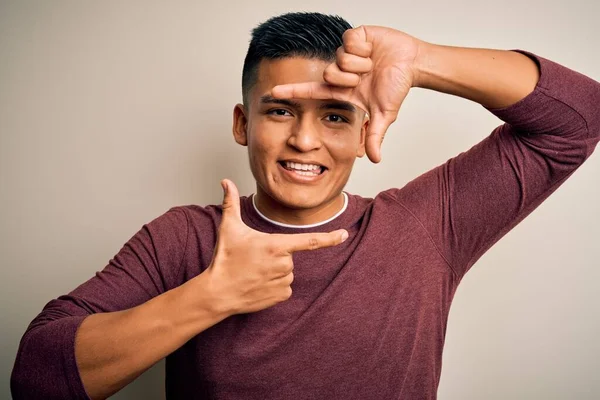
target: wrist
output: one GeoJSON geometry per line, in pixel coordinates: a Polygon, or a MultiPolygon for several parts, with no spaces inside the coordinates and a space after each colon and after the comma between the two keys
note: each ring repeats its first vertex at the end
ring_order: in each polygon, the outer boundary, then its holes
{"type": "Polygon", "coordinates": [[[177,310],[173,314],[173,325],[181,327],[193,336],[218,323],[233,314],[215,291],[214,285],[212,285],[209,274],[205,271],[196,277],[190,280],[178,287],[168,292],[170,296],[168,301],[173,305],[173,310],[177,310]]]}
{"type": "Polygon", "coordinates": [[[228,290],[227,285],[222,284],[223,279],[219,277],[219,273],[215,273],[215,270],[211,264],[207,269],[194,279],[196,287],[191,290],[202,290],[204,294],[203,303],[205,303],[212,313],[216,316],[222,317],[223,319],[235,314],[238,312],[233,297],[228,290]]]}
{"type": "Polygon", "coordinates": [[[412,87],[425,88],[430,88],[431,85],[430,80],[432,53],[434,53],[436,45],[425,41],[419,41],[417,48],[417,55],[416,55],[413,67],[413,83],[412,87]]]}

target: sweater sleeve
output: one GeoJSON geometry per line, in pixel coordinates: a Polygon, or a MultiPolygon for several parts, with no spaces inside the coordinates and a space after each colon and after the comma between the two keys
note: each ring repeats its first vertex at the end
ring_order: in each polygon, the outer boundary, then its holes
{"type": "Polygon", "coordinates": [[[534,60],[540,68],[540,78],[533,92],[520,101],[506,108],[489,110],[506,123],[497,128],[485,139],[472,148],[417,178],[399,190],[392,190],[391,194],[418,219],[456,275],[461,278],[488,249],[535,209],[567,179],[592,153],[600,138],[600,84],[592,79],[551,61],[524,51],[520,51],[534,60]]]}
{"type": "Polygon", "coordinates": [[[11,378],[11,392],[14,400],[89,399],[81,380],[75,358],[75,338],[77,330],[84,319],[94,313],[119,311],[137,306],[172,288],[177,280],[187,244],[188,224],[185,212],[176,207],[145,226],[130,239],[104,269],[70,293],[50,301],[30,324],[21,340],[11,378]]]}

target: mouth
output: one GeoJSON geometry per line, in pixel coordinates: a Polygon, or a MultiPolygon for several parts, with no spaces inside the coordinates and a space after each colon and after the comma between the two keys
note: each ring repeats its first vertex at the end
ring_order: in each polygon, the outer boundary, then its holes
{"type": "Polygon", "coordinates": [[[314,177],[322,175],[327,169],[325,166],[315,163],[303,163],[292,161],[282,160],[278,161],[279,165],[284,169],[293,173],[301,176],[314,177]]]}
{"type": "Polygon", "coordinates": [[[327,173],[328,168],[313,161],[309,162],[298,162],[299,160],[282,160],[278,162],[278,167],[285,179],[294,184],[308,184],[310,185],[319,183],[327,173]]]}

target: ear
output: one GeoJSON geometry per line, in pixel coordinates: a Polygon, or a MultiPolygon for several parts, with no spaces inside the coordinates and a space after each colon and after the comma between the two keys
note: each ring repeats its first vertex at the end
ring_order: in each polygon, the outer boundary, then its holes
{"type": "Polygon", "coordinates": [[[365,114],[361,128],[359,145],[357,149],[357,156],[358,158],[362,158],[365,154],[366,150],[366,134],[368,130],[369,122],[369,118],[368,114],[365,113],[365,114]]]}
{"type": "Polygon", "coordinates": [[[246,110],[242,104],[236,104],[233,110],[233,124],[232,129],[234,138],[237,143],[244,146],[247,146],[247,123],[246,110]]]}

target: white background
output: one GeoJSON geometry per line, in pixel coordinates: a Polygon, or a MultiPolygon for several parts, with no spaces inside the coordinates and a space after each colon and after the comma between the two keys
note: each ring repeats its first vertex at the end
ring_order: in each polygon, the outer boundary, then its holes
{"type": "MultiPolygon", "coordinates": [[[[354,25],[375,24],[398,28],[427,41],[448,45],[530,50],[600,80],[599,31],[600,3],[594,0],[548,1],[415,1],[343,0],[205,2],[199,1],[0,1],[0,393],[0,399],[9,398],[9,377],[22,333],[47,301],[73,289],[100,269],[141,226],[175,205],[220,203],[220,178],[232,178],[246,195],[255,189],[247,164],[246,149],[235,144],[231,134],[232,108],[241,98],[241,68],[252,28],[271,16],[290,11],[315,11],[340,14],[354,25]]],[[[536,211],[483,256],[462,282],[451,310],[439,395],[440,399],[600,399],[600,303],[597,298],[600,276],[600,157],[597,153],[536,211]]],[[[347,190],[367,197],[390,187],[400,187],[413,178],[482,140],[500,121],[478,105],[462,99],[423,90],[413,90],[387,136],[381,165],[374,166],[365,158],[357,163],[347,190]]],[[[118,394],[115,399],[163,399],[163,362],[118,394]]]]}

